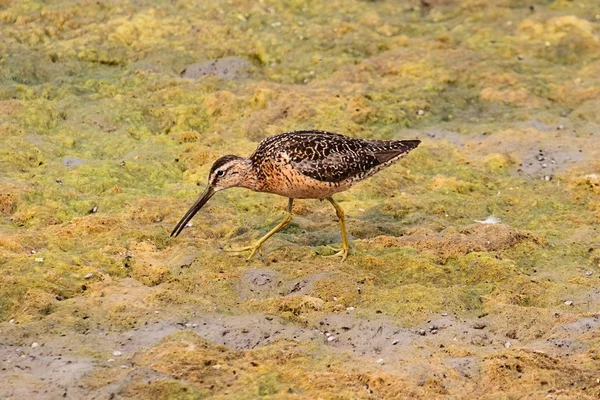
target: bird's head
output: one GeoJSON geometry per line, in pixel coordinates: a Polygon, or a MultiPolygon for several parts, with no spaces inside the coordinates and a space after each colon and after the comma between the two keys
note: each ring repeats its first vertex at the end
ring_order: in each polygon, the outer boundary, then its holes
{"type": "Polygon", "coordinates": [[[208,201],[216,192],[227,188],[243,186],[246,178],[251,167],[251,160],[233,155],[226,155],[215,161],[211,167],[208,179],[208,184],[204,192],[186,213],[172,231],[171,236],[178,236],[192,218],[208,201]]]}
{"type": "Polygon", "coordinates": [[[215,161],[211,167],[208,179],[208,184],[215,192],[228,188],[241,186],[243,184],[245,175],[250,167],[250,162],[248,159],[232,155],[226,155],[215,161]]]}

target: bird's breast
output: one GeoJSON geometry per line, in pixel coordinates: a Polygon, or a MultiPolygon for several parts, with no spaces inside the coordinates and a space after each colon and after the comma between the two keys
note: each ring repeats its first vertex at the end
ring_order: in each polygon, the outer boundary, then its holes
{"type": "Polygon", "coordinates": [[[340,182],[336,183],[320,181],[302,174],[295,170],[291,165],[284,163],[280,163],[262,167],[261,169],[262,175],[259,179],[260,186],[258,191],[272,193],[290,198],[301,199],[317,198],[322,199],[329,197],[338,192],[348,189],[353,184],[349,182],[340,182]]]}

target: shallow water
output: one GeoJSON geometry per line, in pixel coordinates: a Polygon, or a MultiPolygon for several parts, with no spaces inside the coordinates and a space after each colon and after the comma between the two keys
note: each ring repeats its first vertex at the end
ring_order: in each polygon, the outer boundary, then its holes
{"type": "Polygon", "coordinates": [[[600,245],[600,11],[596,1],[354,1],[269,3],[265,1],[0,1],[0,319],[0,398],[257,398],[594,398],[598,396],[600,245]],[[222,248],[249,244],[279,222],[287,200],[237,189],[218,193],[177,240],[168,233],[203,189],[212,161],[225,154],[249,155],[263,137],[280,132],[314,127],[363,138],[422,139],[422,145],[397,164],[336,197],[347,215],[353,252],[345,263],[325,257],[341,239],[334,211],[326,201],[297,201],[293,223],[265,244],[262,256],[250,262],[222,248]],[[481,224],[493,215],[500,223],[481,224]]]}

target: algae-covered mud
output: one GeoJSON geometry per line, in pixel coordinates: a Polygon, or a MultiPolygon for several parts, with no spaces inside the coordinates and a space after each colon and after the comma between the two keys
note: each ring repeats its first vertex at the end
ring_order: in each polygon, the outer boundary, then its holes
{"type": "Polygon", "coordinates": [[[398,1],[140,1],[0,0],[0,382],[0,398],[191,399],[207,398],[406,399],[596,399],[600,394],[600,9],[596,0],[398,1]],[[287,199],[235,189],[218,193],[176,240],[169,237],[170,230],[202,191],[211,163],[224,154],[249,155],[262,138],[279,132],[309,128],[326,129],[354,137],[384,139],[421,139],[423,144],[400,162],[335,198],[346,211],[353,250],[345,264],[326,256],[341,239],[335,212],[328,202],[296,201],[294,222],[264,245],[263,256],[245,263],[245,254],[223,252],[223,247],[249,245],[280,221],[287,199]]]}

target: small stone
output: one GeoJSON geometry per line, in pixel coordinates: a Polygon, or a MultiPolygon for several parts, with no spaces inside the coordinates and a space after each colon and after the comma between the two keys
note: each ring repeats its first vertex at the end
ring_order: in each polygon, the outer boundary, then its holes
{"type": "Polygon", "coordinates": [[[193,226],[192,222],[188,222],[185,226],[186,227],[192,227],[193,226]]]}
{"type": "Polygon", "coordinates": [[[36,348],[40,346],[39,343],[35,342],[34,341],[31,345],[32,348],[36,348]]]}
{"type": "Polygon", "coordinates": [[[569,300],[567,301],[565,301],[564,304],[568,306],[572,306],[573,305],[573,301],[569,300]]]}
{"type": "Polygon", "coordinates": [[[93,277],[94,276],[93,273],[89,273],[85,275],[84,278],[85,279],[89,279],[93,277]]]}
{"type": "Polygon", "coordinates": [[[10,323],[8,324],[14,324],[15,322],[15,320],[14,319],[10,319],[8,322],[10,323]]]}
{"type": "Polygon", "coordinates": [[[587,276],[591,276],[593,273],[594,272],[589,270],[585,272],[586,277],[587,276]]]}
{"type": "Polygon", "coordinates": [[[198,325],[195,323],[193,323],[192,326],[192,328],[196,328],[198,325]]]}
{"type": "Polygon", "coordinates": [[[326,332],[325,331],[325,336],[329,337],[331,334],[332,333],[326,332]]]}
{"type": "Polygon", "coordinates": [[[126,369],[129,367],[125,365],[121,365],[120,368],[122,369],[126,369]]]}
{"type": "Polygon", "coordinates": [[[336,338],[335,336],[329,336],[327,339],[328,342],[331,342],[337,339],[336,338]]]}
{"type": "Polygon", "coordinates": [[[33,254],[31,255],[36,254],[36,250],[31,250],[30,253],[33,254]]]}
{"type": "Polygon", "coordinates": [[[431,334],[437,334],[438,332],[438,330],[436,329],[432,329],[431,332],[431,334]]]}
{"type": "Polygon", "coordinates": [[[333,299],[334,301],[338,301],[338,298],[334,296],[333,299]]]}
{"type": "Polygon", "coordinates": [[[417,111],[417,115],[421,116],[425,114],[424,110],[420,109],[417,111]]]}
{"type": "Polygon", "coordinates": [[[441,316],[445,317],[449,315],[447,313],[443,313],[442,312],[441,316]]]}
{"type": "Polygon", "coordinates": [[[525,57],[522,55],[518,55],[518,60],[522,60],[520,61],[524,60],[525,57]]]}
{"type": "Polygon", "coordinates": [[[115,351],[111,354],[113,354],[113,356],[121,356],[122,354],[122,352],[120,351],[115,351]]]}
{"type": "Polygon", "coordinates": [[[349,307],[347,307],[346,310],[349,311],[353,311],[355,308],[351,306],[349,307]]]}
{"type": "Polygon", "coordinates": [[[560,124],[562,125],[558,125],[557,128],[559,130],[563,130],[564,129],[564,125],[560,124]]]}
{"type": "Polygon", "coordinates": [[[112,362],[116,361],[112,358],[111,358],[106,361],[108,362],[112,362]]]}
{"type": "Polygon", "coordinates": [[[544,162],[541,166],[543,167],[541,168],[547,168],[547,164],[545,163],[544,162]]]}
{"type": "Polygon", "coordinates": [[[394,340],[392,343],[392,345],[397,345],[399,342],[399,340],[394,340]]]}
{"type": "Polygon", "coordinates": [[[192,324],[191,323],[187,323],[186,322],[185,327],[190,328],[192,327],[192,324]]]}
{"type": "Polygon", "coordinates": [[[546,181],[550,181],[552,179],[551,176],[546,175],[543,179],[546,181]]]}
{"type": "Polygon", "coordinates": [[[511,346],[511,345],[510,341],[507,341],[504,346],[506,347],[504,348],[510,348],[511,346]]]}
{"type": "Polygon", "coordinates": [[[415,332],[419,335],[424,336],[426,335],[426,331],[423,329],[419,329],[415,332]]]}
{"type": "Polygon", "coordinates": [[[384,364],[384,360],[381,358],[379,359],[378,360],[377,358],[376,363],[380,364],[384,364]]]}
{"type": "Polygon", "coordinates": [[[481,322],[478,322],[473,325],[474,330],[475,329],[479,329],[480,330],[485,328],[486,326],[486,324],[481,322]]]}

